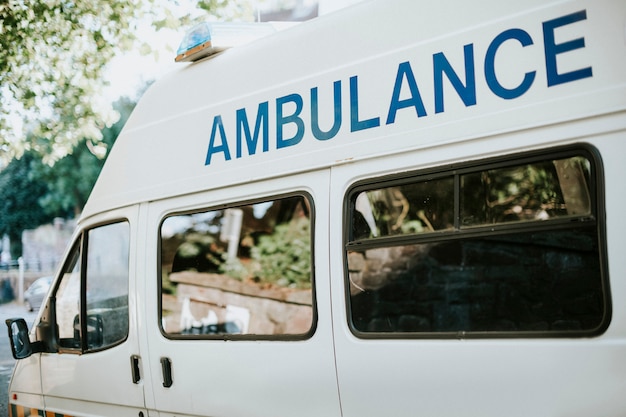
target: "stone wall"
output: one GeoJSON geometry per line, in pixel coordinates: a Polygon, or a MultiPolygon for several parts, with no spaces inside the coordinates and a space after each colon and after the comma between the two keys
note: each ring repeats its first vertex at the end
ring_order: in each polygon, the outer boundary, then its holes
{"type": "Polygon", "coordinates": [[[583,232],[576,230],[460,240],[420,245],[406,245],[349,253],[352,321],[356,329],[365,332],[489,332],[593,331],[603,322],[605,310],[599,253],[594,227],[583,232]]]}
{"type": "MultiPolygon", "coordinates": [[[[22,234],[22,240],[23,284],[24,291],[38,278],[51,275],[55,273],[70,241],[75,227],[75,220],[55,219],[54,224],[43,225],[35,229],[24,230],[22,234]]],[[[0,295],[0,302],[9,301],[19,296],[18,294],[20,275],[18,261],[14,258],[10,264],[0,269],[0,285],[8,284],[11,294],[7,297],[4,287],[0,287],[0,291],[4,294],[0,295]]]]}
{"type": "Polygon", "coordinates": [[[35,229],[29,230],[25,230],[22,235],[22,240],[23,252],[22,256],[25,268],[28,271],[41,273],[40,275],[54,274],[69,243],[75,227],[75,221],[71,220],[55,219],[54,224],[43,225],[35,229]]]}
{"type": "Polygon", "coordinates": [[[170,281],[176,285],[176,296],[163,296],[164,324],[166,331],[173,334],[182,333],[210,334],[215,333],[239,333],[261,335],[305,335],[311,328],[313,320],[312,291],[264,285],[249,281],[244,282],[221,274],[191,272],[190,271],[170,274],[170,281]],[[233,325],[236,320],[237,329],[223,326],[233,325]]]}

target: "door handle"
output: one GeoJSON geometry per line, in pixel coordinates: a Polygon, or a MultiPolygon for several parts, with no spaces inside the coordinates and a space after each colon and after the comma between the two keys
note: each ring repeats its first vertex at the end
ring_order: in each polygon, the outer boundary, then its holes
{"type": "Polygon", "coordinates": [[[173,383],[172,374],[171,361],[170,359],[166,357],[162,357],[160,360],[161,364],[163,379],[163,387],[167,388],[171,387],[173,383]]]}
{"type": "Polygon", "coordinates": [[[140,357],[137,355],[132,355],[130,359],[131,361],[131,367],[132,381],[134,384],[138,384],[141,379],[140,372],[140,367],[139,365],[140,361],[140,357]]]}

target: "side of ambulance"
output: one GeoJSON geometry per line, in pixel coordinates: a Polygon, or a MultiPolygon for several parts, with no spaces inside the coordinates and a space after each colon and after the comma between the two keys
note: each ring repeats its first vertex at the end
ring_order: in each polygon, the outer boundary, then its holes
{"type": "Polygon", "coordinates": [[[105,416],[589,416],[623,416],[626,409],[626,305],[620,301],[626,289],[624,190],[626,143],[626,3],[617,0],[500,2],[418,2],[411,0],[366,2],[183,67],[151,87],[140,102],[113,149],[83,213],[72,244],[29,339],[23,320],[7,321],[17,362],[9,391],[10,415],[105,416]]]}

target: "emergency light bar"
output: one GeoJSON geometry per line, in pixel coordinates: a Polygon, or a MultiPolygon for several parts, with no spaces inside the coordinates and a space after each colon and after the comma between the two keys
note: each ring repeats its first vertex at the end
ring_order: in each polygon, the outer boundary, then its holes
{"type": "Polygon", "coordinates": [[[273,33],[278,29],[274,24],[268,23],[209,23],[205,22],[194,26],[187,32],[180,45],[177,51],[176,62],[192,62],[207,56],[215,54],[229,48],[247,43],[267,35],[273,33]]]}

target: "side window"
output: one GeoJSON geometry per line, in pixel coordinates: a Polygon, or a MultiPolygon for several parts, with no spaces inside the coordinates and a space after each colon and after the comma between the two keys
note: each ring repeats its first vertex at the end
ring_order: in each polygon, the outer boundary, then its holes
{"type": "Polygon", "coordinates": [[[161,228],[161,320],[163,333],[170,337],[241,338],[301,338],[311,333],[314,325],[312,285],[312,224],[311,205],[308,197],[297,195],[221,208],[172,215],[163,220],[161,228]]]}
{"type": "Polygon", "coordinates": [[[602,333],[610,318],[609,297],[605,274],[604,235],[598,190],[601,185],[600,166],[589,151],[570,151],[537,157],[527,157],[446,171],[426,173],[358,186],[351,191],[347,200],[349,213],[346,243],[346,266],[349,285],[349,316],[351,327],[361,337],[523,337],[587,336],[602,333]]]}
{"type": "Polygon", "coordinates": [[[63,270],[62,278],[56,290],[56,320],[60,347],[74,349],[82,350],[80,326],[79,322],[81,307],[80,297],[81,291],[81,264],[82,238],[74,246],[63,270]]]}
{"type": "Polygon", "coordinates": [[[85,232],[75,244],[62,271],[63,276],[56,290],[56,319],[60,347],[83,352],[105,348],[122,342],[128,335],[129,316],[128,307],[129,279],[129,226],[125,221],[95,228],[85,232]]]}

